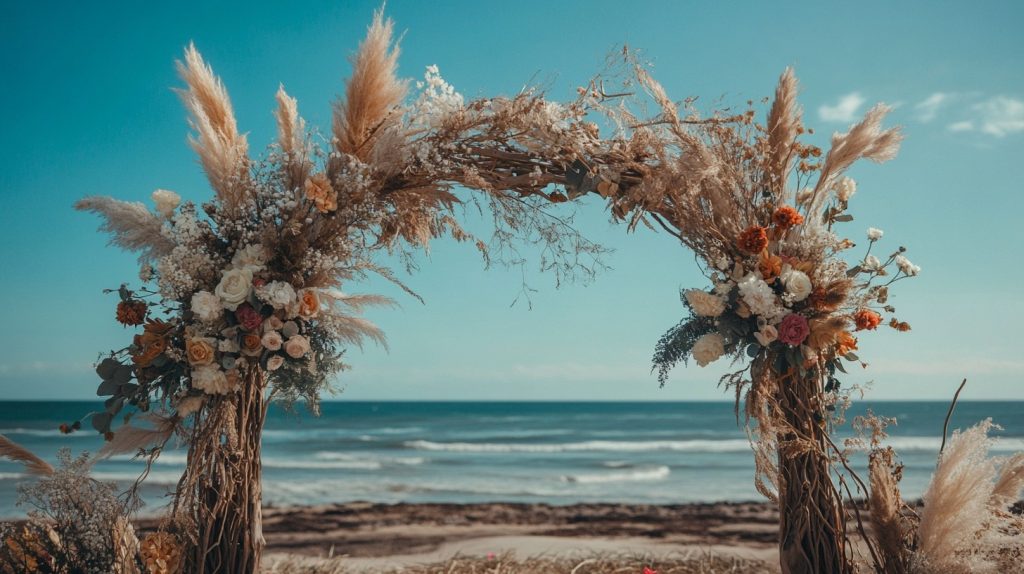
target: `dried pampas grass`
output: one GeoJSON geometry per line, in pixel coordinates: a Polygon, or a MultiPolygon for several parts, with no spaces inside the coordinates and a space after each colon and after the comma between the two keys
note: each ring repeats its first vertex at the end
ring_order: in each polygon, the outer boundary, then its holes
{"type": "Polygon", "coordinates": [[[103,460],[115,455],[134,453],[158,444],[162,446],[173,435],[176,421],[170,416],[157,413],[147,413],[133,418],[133,422],[142,422],[152,424],[151,428],[142,427],[131,424],[124,425],[115,432],[112,439],[106,442],[102,448],[97,452],[96,460],[103,460]]]}
{"type": "MultiPolygon", "coordinates": [[[[1003,465],[1003,474],[998,471],[998,460],[987,456],[992,443],[987,433],[996,426],[988,419],[962,432],[955,432],[940,458],[931,482],[923,496],[924,505],[918,530],[918,547],[913,560],[914,572],[925,574],[972,572],[1005,572],[1007,556],[1020,556],[1024,547],[1019,528],[1021,521],[992,504],[1003,499],[994,492],[997,486],[1005,492],[1019,484],[1017,476],[1020,467],[1003,465]]],[[[1022,454],[1011,460],[1014,465],[1020,465],[1022,454]]]]}
{"type": "Polygon", "coordinates": [[[353,73],[347,81],[345,98],[334,105],[333,132],[337,151],[354,156],[365,162],[373,155],[376,138],[386,130],[386,124],[392,117],[397,123],[400,115],[393,111],[400,106],[406,94],[408,82],[397,78],[397,63],[400,51],[397,45],[393,45],[393,20],[384,19],[382,10],[378,10],[358,51],[352,59],[353,73]]]}
{"type": "Polygon", "coordinates": [[[187,89],[177,91],[191,115],[190,124],[198,134],[189,138],[190,144],[197,153],[213,189],[229,211],[236,209],[246,198],[248,167],[248,147],[246,137],[238,132],[233,110],[226,89],[203,59],[192,43],[186,48],[184,62],[177,62],[179,74],[187,85],[187,89]]]}
{"type": "Polygon", "coordinates": [[[53,467],[33,453],[2,435],[0,435],[0,456],[23,464],[27,473],[38,476],[51,476],[54,472],[53,467]]]}
{"type": "Polygon", "coordinates": [[[899,476],[894,464],[894,451],[890,448],[873,451],[869,458],[869,477],[870,481],[869,512],[874,534],[875,543],[887,572],[895,574],[901,574],[907,571],[909,555],[905,541],[909,530],[907,522],[902,514],[903,504],[899,487],[899,476]]]}
{"type": "Polygon", "coordinates": [[[1003,463],[992,493],[992,503],[997,506],[1004,507],[1016,502],[1024,496],[1024,453],[1018,453],[1003,463]]]}
{"type": "Polygon", "coordinates": [[[103,196],[91,196],[82,199],[75,203],[75,209],[82,211],[88,211],[101,215],[105,221],[99,230],[112,234],[110,244],[129,251],[139,252],[139,261],[149,261],[170,253],[174,247],[174,243],[162,233],[163,222],[146,208],[144,204],[137,202],[126,202],[103,196]]]}
{"type": "Polygon", "coordinates": [[[801,112],[796,102],[798,83],[793,69],[787,67],[780,79],[768,117],[767,130],[769,148],[765,169],[768,179],[767,184],[773,193],[780,196],[785,192],[787,179],[795,156],[793,147],[801,127],[801,112]]]}
{"type": "Polygon", "coordinates": [[[275,112],[278,128],[278,143],[282,152],[286,158],[282,165],[286,171],[285,175],[288,179],[289,184],[293,189],[303,185],[313,169],[313,164],[310,158],[310,150],[306,140],[306,125],[304,120],[298,115],[297,100],[286,93],[282,84],[275,96],[278,106],[275,112]]]}

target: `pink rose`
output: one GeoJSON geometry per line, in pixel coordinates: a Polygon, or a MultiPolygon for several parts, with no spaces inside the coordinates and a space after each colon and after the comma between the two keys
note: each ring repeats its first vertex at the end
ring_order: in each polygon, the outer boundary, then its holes
{"type": "Polygon", "coordinates": [[[310,349],[309,341],[303,335],[293,335],[284,345],[284,350],[287,355],[295,359],[302,358],[310,349]]]}
{"type": "Polygon", "coordinates": [[[249,303],[243,303],[236,308],[235,315],[242,328],[249,331],[258,330],[261,325],[263,320],[259,313],[249,303]]]}
{"type": "Polygon", "coordinates": [[[280,350],[283,344],[283,339],[280,333],[276,331],[269,331],[264,334],[262,338],[262,343],[265,348],[271,351],[276,351],[280,350]]]}
{"type": "Polygon", "coordinates": [[[808,336],[810,332],[809,326],[806,318],[798,314],[790,314],[783,318],[777,327],[778,335],[778,340],[783,343],[795,346],[801,345],[808,336]]]}

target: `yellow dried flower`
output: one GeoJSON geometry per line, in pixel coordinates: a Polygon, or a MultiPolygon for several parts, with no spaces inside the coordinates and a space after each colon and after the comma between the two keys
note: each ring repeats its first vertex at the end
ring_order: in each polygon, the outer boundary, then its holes
{"type": "Polygon", "coordinates": [[[180,546],[174,536],[166,532],[154,532],[146,536],[141,543],[140,555],[148,574],[177,574],[180,568],[182,554],[180,546]]]}

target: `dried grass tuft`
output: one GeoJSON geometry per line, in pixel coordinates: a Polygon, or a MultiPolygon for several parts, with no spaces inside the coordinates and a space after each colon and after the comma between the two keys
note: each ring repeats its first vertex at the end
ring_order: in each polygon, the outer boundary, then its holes
{"type": "Polygon", "coordinates": [[[341,153],[350,154],[365,162],[372,156],[376,138],[385,131],[387,121],[398,121],[400,114],[394,112],[401,104],[406,94],[408,82],[397,78],[397,62],[400,52],[399,47],[393,44],[393,20],[384,18],[382,10],[378,10],[358,51],[352,59],[353,73],[347,81],[345,98],[335,104],[333,120],[333,131],[336,149],[341,153]]]}
{"type": "Polygon", "coordinates": [[[3,435],[0,435],[0,457],[7,458],[13,461],[22,463],[29,474],[40,476],[51,476],[54,472],[53,467],[48,463],[30,451],[7,438],[3,435]]]}
{"type": "Polygon", "coordinates": [[[177,91],[191,115],[190,124],[198,134],[190,137],[190,144],[197,153],[213,189],[229,211],[236,209],[246,199],[248,168],[248,147],[246,137],[238,132],[232,106],[224,85],[204,61],[194,45],[190,44],[185,51],[185,60],[177,63],[179,74],[187,85],[187,89],[177,91]]]}
{"type": "Polygon", "coordinates": [[[162,234],[163,222],[140,202],[126,202],[103,196],[90,196],[77,201],[74,206],[78,211],[88,211],[101,215],[105,221],[99,229],[112,235],[110,244],[128,251],[139,252],[139,261],[150,261],[170,253],[174,247],[174,242],[162,234]]]}
{"type": "Polygon", "coordinates": [[[769,187],[777,195],[784,194],[788,175],[795,157],[794,146],[801,127],[801,112],[796,102],[798,83],[792,68],[786,68],[780,79],[768,117],[767,131],[768,137],[768,156],[765,169],[769,187]]]}

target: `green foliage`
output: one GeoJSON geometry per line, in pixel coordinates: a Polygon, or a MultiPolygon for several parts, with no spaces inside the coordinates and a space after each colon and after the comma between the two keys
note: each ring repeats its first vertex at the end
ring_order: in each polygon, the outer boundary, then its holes
{"type": "Polygon", "coordinates": [[[670,329],[661,337],[656,346],[653,358],[652,371],[657,370],[660,385],[664,386],[667,381],[668,373],[681,362],[686,363],[696,341],[702,336],[716,330],[710,318],[692,317],[684,320],[670,329]]]}

